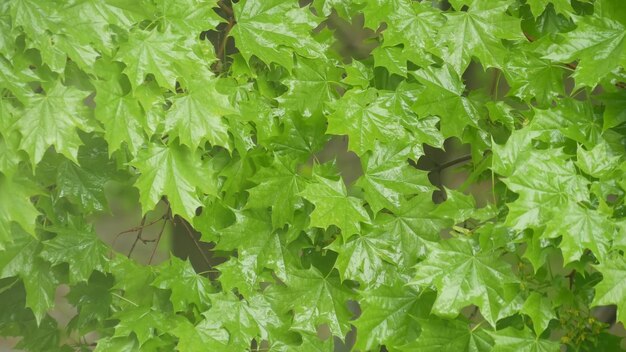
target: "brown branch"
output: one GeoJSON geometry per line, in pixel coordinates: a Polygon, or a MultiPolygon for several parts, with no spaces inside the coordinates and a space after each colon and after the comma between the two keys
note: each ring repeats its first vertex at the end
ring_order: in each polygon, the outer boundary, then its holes
{"type": "Polygon", "coordinates": [[[135,240],[132,245],[127,256],[128,256],[129,259],[135,247],[140,238],[141,238],[143,231],[146,219],[146,215],[145,214],[142,218],[140,226],[139,225],[140,228],[135,239],[135,240]]]}
{"type": "Polygon", "coordinates": [[[225,3],[222,0],[218,1],[218,5],[227,16],[231,18],[234,16],[233,10],[225,4],[223,4],[225,3]]]}
{"type": "Polygon", "coordinates": [[[437,166],[431,170],[429,171],[433,171],[440,172],[445,169],[470,160],[472,159],[472,155],[465,155],[465,156],[455,159],[452,160],[437,166]]]}
{"type": "MultiPolygon", "coordinates": [[[[164,220],[162,226],[157,237],[156,242],[153,249],[149,259],[148,264],[151,264],[154,256],[156,252],[161,239],[164,231],[167,220],[164,220]]],[[[169,207],[168,210],[169,212],[169,207]]]]}
{"type": "Polygon", "coordinates": [[[220,40],[218,48],[216,55],[222,62],[222,64],[225,60],[226,45],[227,45],[229,34],[233,27],[235,23],[233,18],[231,17],[228,21],[227,27],[224,29],[221,40],[220,40]]]}
{"type": "Polygon", "coordinates": [[[208,267],[212,267],[211,262],[202,249],[199,243],[195,237],[186,220],[181,218],[180,224],[181,222],[185,228],[186,232],[189,236],[206,263],[208,267]]]}

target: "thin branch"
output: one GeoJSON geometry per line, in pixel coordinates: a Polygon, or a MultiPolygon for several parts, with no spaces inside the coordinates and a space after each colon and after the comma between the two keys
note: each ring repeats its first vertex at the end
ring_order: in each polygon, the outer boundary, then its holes
{"type": "MultiPolygon", "coordinates": [[[[162,226],[157,237],[156,242],[153,249],[149,259],[148,264],[151,264],[154,256],[157,250],[158,246],[163,234],[167,220],[164,220],[162,226]]],[[[169,213],[169,209],[168,207],[168,211],[169,213]]]]}
{"type": "Polygon", "coordinates": [[[470,160],[472,159],[472,155],[465,155],[465,156],[452,160],[437,166],[430,171],[433,171],[440,172],[445,169],[470,160]]]}
{"type": "Polygon", "coordinates": [[[222,64],[225,60],[226,45],[227,45],[229,34],[233,27],[235,23],[233,18],[229,18],[227,26],[225,29],[222,35],[223,35],[220,42],[218,48],[218,52],[217,50],[216,55],[222,62],[222,64]]]}
{"type": "Polygon", "coordinates": [[[123,231],[117,234],[112,243],[112,247],[114,245],[121,235],[133,232],[136,232],[142,229],[150,226],[162,220],[166,219],[166,214],[144,225],[134,227],[123,231]]]}
{"type": "Polygon", "coordinates": [[[221,0],[219,2],[218,0],[218,5],[224,12],[228,17],[233,17],[234,15],[233,10],[225,4],[223,4],[225,3],[221,0]]]}
{"type": "Polygon", "coordinates": [[[146,215],[145,214],[142,218],[140,226],[139,225],[140,228],[135,239],[135,240],[132,245],[127,256],[130,258],[135,247],[140,238],[141,238],[143,231],[146,219],[146,215]]]}
{"type": "Polygon", "coordinates": [[[201,248],[199,243],[195,237],[192,230],[189,227],[186,221],[187,220],[181,219],[180,223],[181,222],[185,228],[187,233],[192,240],[198,251],[201,255],[206,263],[208,267],[212,267],[211,263],[209,259],[201,248]]]}

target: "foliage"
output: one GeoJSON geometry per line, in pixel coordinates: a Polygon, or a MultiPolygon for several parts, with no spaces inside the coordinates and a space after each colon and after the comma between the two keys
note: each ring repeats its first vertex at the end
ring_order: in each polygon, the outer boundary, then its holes
{"type": "Polygon", "coordinates": [[[0,335],[22,337],[17,347],[28,350],[165,351],[332,351],[356,334],[353,349],[366,351],[468,351],[620,351],[620,342],[594,314],[594,306],[617,306],[616,320],[626,324],[626,159],[626,11],[620,0],[457,0],[441,1],[377,0],[181,0],[71,0],[61,1],[12,0],[0,2],[0,335]],[[182,232],[201,233],[200,242],[213,242],[204,271],[175,256],[159,265],[145,265],[114,251],[96,235],[92,221],[113,211],[112,202],[121,198],[141,206],[144,215],[160,205],[167,212],[155,221],[177,223],[182,232]],[[356,182],[340,160],[320,154],[341,137],[362,167],[356,182]],[[452,139],[469,145],[467,156],[417,168],[452,139]],[[51,313],[60,286],[70,289],[65,299],[77,309],[70,323],[61,327],[51,313]],[[454,171],[465,181],[461,186],[438,182],[439,174],[454,171]]]}

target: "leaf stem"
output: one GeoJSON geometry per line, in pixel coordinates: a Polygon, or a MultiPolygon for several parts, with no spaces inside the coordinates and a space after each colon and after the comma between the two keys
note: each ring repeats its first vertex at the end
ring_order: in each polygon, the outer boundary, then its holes
{"type": "Polygon", "coordinates": [[[136,303],[120,295],[113,292],[111,292],[112,295],[131,304],[135,306],[135,307],[139,307],[140,306],[136,303]]]}

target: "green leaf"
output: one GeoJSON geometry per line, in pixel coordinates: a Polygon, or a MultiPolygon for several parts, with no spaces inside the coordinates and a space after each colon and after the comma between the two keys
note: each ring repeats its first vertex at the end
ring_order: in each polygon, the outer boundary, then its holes
{"type": "Polygon", "coordinates": [[[431,66],[414,72],[415,78],[426,87],[418,94],[417,99],[412,108],[422,118],[432,115],[436,115],[440,117],[441,125],[441,131],[444,137],[457,136],[462,136],[465,126],[475,126],[479,118],[478,111],[473,102],[463,95],[464,90],[464,86],[460,79],[458,74],[454,72],[452,66],[445,65],[441,68],[436,68],[431,66]]]}
{"type": "Polygon", "coordinates": [[[148,30],[137,29],[130,31],[127,42],[121,44],[115,58],[127,65],[124,71],[129,78],[134,90],[145,81],[147,75],[151,74],[160,86],[174,92],[177,82],[187,82],[194,77],[204,75],[203,69],[209,62],[199,58],[193,49],[196,45],[193,40],[185,40],[171,31],[172,27],[168,27],[162,32],[156,29],[148,30]]]}
{"type": "Polygon", "coordinates": [[[349,321],[353,315],[347,305],[347,301],[353,298],[353,293],[349,289],[342,285],[337,275],[324,275],[314,267],[307,270],[292,270],[288,274],[292,283],[284,288],[277,288],[277,293],[272,293],[273,299],[282,311],[293,310],[294,316],[291,329],[316,334],[318,325],[327,324],[332,335],[343,336],[351,329],[349,321]]]}
{"type": "Polygon", "coordinates": [[[580,146],[577,150],[577,159],[576,164],[581,170],[587,174],[597,178],[604,178],[610,175],[610,173],[616,169],[620,159],[620,156],[614,154],[607,143],[598,143],[593,149],[587,151],[580,146]]]}
{"type": "Polygon", "coordinates": [[[113,318],[118,319],[119,323],[115,327],[115,332],[114,337],[129,337],[131,333],[135,335],[140,347],[152,338],[168,331],[173,328],[173,324],[172,319],[162,312],[158,311],[151,307],[145,306],[133,306],[113,314],[113,318]]]}
{"type": "Polygon", "coordinates": [[[349,149],[362,156],[366,151],[374,150],[377,141],[384,143],[392,143],[405,135],[404,129],[400,124],[398,117],[394,115],[384,99],[380,98],[376,90],[371,89],[367,90],[350,90],[336,103],[335,110],[328,118],[328,128],[327,133],[332,134],[345,135],[349,136],[349,149]]]}
{"type": "Polygon", "coordinates": [[[217,184],[211,172],[201,161],[197,154],[190,151],[186,147],[173,144],[166,146],[151,143],[147,148],[140,151],[137,157],[132,163],[141,173],[134,186],[139,189],[140,199],[144,213],[154,208],[162,196],[166,196],[173,212],[189,220],[193,219],[196,209],[202,205],[197,192],[197,188],[208,194],[217,195],[217,184]]]}
{"type": "Polygon", "coordinates": [[[287,264],[285,258],[287,252],[283,241],[277,232],[273,230],[269,217],[265,212],[244,212],[236,211],[234,224],[220,231],[220,238],[216,248],[222,250],[238,250],[238,259],[241,263],[243,270],[241,274],[244,278],[250,284],[256,283],[256,276],[260,274],[264,268],[272,269],[277,277],[284,281],[288,282],[289,279],[286,272],[287,264]]]}
{"type": "Polygon", "coordinates": [[[195,304],[196,307],[201,308],[208,306],[209,299],[209,295],[213,290],[208,280],[195,272],[189,261],[183,261],[177,258],[173,257],[168,261],[160,265],[160,270],[151,285],[163,289],[171,289],[171,294],[170,299],[172,303],[173,307],[176,311],[186,311],[190,304],[195,304]]]}
{"type": "Polygon", "coordinates": [[[568,62],[579,60],[573,76],[577,86],[584,86],[595,87],[601,79],[618,66],[626,67],[626,30],[622,24],[607,18],[601,18],[594,16],[586,16],[582,17],[575,17],[577,28],[562,35],[562,39],[542,49],[545,58],[558,62],[568,62]]]}
{"type": "Polygon", "coordinates": [[[224,329],[207,320],[203,320],[195,326],[190,322],[184,318],[179,317],[176,326],[171,332],[171,333],[179,338],[177,346],[177,351],[203,352],[208,348],[222,349],[227,348],[229,337],[228,332],[224,329]]]}
{"type": "Polygon", "coordinates": [[[357,336],[356,347],[366,350],[370,350],[379,345],[384,345],[389,349],[394,349],[414,341],[420,333],[420,325],[417,320],[428,318],[434,298],[432,292],[419,292],[408,286],[401,279],[396,279],[392,283],[383,285],[375,289],[364,291],[361,306],[362,311],[361,315],[354,323],[357,329],[357,336]]]}
{"type": "Polygon", "coordinates": [[[96,95],[94,99],[96,104],[94,112],[96,119],[103,123],[105,130],[105,138],[109,146],[109,154],[117,150],[123,145],[126,145],[132,154],[136,154],[140,147],[146,143],[146,138],[144,134],[142,126],[146,123],[146,118],[138,100],[129,93],[125,92],[123,85],[117,80],[108,80],[104,81],[95,81],[96,95]]]}
{"type": "Polygon", "coordinates": [[[238,49],[247,62],[254,54],[268,65],[273,62],[281,65],[290,71],[293,66],[293,52],[302,56],[312,58],[323,57],[323,47],[311,38],[310,33],[317,25],[312,14],[306,8],[299,8],[297,3],[274,0],[242,0],[233,6],[236,23],[231,31],[238,49]]]}
{"type": "Polygon", "coordinates": [[[76,157],[81,141],[77,133],[77,128],[88,132],[90,129],[85,119],[86,106],[83,102],[87,94],[72,87],[66,87],[57,81],[43,94],[33,94],[29,96],[29,100],[17,125],[22,137],[20,148],[27,152],[33,165],[39,163],[47,149],[51,146],[55,147],[56,151],[63,154],[71,160],[76,161],[76,157]]]}
{"type": "Polygon", "coordinates": [[[230,336],[228,346],[232,349],[248,349],[252,339],[259,337],[262,339],[267,339],[269,334],[268,330],[280,325],[281,322],[267,300],[262,295],[257,295],[243,300],[231,293],[220,293],[211,296],[212,308],[203,314],[207,322],[212,326],[219,324],[227,330],[230,336]]]}
{"type": "Polygon", "coordinates": [[[190,86],[186,95],[178,95],[172,99],[172,106],[167,112],[165,120],[165,129],[180,138],[180,143],[188,146],[195,151],[203,142],[207,141],[214,145],[218,145],[230,149],[228,126],[223,116],[236,112],[229,101],[227,96],[219,92],[216,87],[218,82],[215,78],[195,81],[190,86]]]}
{"type": "Polygon", "coordinates": [[[483,2],[477,1],[472,4],[468,11],[460,11],[444,13],[447,19],[445,24],[438,33],[438,37],[444,44],[443,56],[457,74],[461,75],[468,66],[472,57],[477,57],[484,68],[493,67],[502,69],[505,65],[508,57],[507,48],[502,44],[502,40],[524,40],[520,25],[520,20],[505,13],[509,5],[508,1],[495,1],[483,2]]]}
{"type": "Polygon", "coordinates": [[[597,211],[585,208],[575,203],[570,203],[564,209],[564,213],[551,221],[547,225],[543,236],[548,238],[562,236],[562,240],[559,245],[563,254],[564,263],[568,263],[580,259],[585,249],[590,249],[597,257],[604,257],[610,247],[610,242],[614,236],[615,228],[608,219],[604,215],[597,211]]]}
{"type": "Polygon", "coordinates": [[[327,109],[325,107],[326,103],[334,101],[337,95],[336,90],[340,76],[340,70],[333,65],[330,65],[320,60],[314,60],[298,57],[293,71],[293,75],[282,82],[288,87],[288,91],[276,99],[284,106],[307,117],[321,113],[327,109]]]}
{"type": "Polygon", "coordinates": [[[452,318],[456,317],[463,308],[473,303],[481,309],[481,313],[492,326],[500,319],[510,315],[518,306],[516,295],[518,278],[514,275],[510,265],[498,258],[497,254],[479,250],[472,240],[464,238],[454,238],[429,246],[430,250],[425,260],[416,265],[417,274],[413,283],[420,286],[433,285],[437,290],[437,297],[433,306],[433,312],[441,317],[452,318]]]}
{"type": "Polygon", "coordinates": [[[549,4],[553,4],[555,12],[562,14],[569,15],[575,12],[571,5],[570,1],[566,0],[527,0],[526,2],[530,7],[533,16],[538,17],[541,15],[549,4]]]}
{"type": "Polygon", "coordinates": [[[108,257],[110,250],[97,236],[94,230],[90,225],[82,223],[82,220],[70,220],[67,228],[54,229],[58,233],[54,238],[48,241],[44,241],[44,247],[41,253],[41,257],[53,264],[68,263],[70,268],[70,282],[73,283],[87,281],[94,270],[105,272],[108,270],[108,257]]]}
{"type": "Polygon", "coordinates": [[[16,223],[20,225],[23,230],[33,235],[35,234],[35,223],[39,213],[30,200],[31,194],[28,188],[17,180],[12,180],[0,174],[0,251],[8,243],[12,242],[12,223],[16,223]]]}
{"type": "MultiPolygon", "coordinates": [[[[383,47],[395,47],[401,44],[404,52],[399,56],[421,65],[430,61],[426,54],[430,52],[436,51],[436,31],[444,24],[445,20],[440,11],[427,4],[418,3],[401,0],[388,1],[380,0],[365,1],[365,6],[363,10],[366,26],[376,30],[383,21],[387,25],[382,33],[384,38],[383,47]]],[[[402,66],[406,71],[406,61],[402,66]]],[[[397,60],[390,56],[390,60],[397,60]]]]}
{"type": "Polygon", "coordinates": [[[405,351],[414,351],[418,350],[427,352],[448,351],[484,352],[491,351],[494,346],[494,342],[490,335],[485,331],[476,327],[473,328],[470,323],[464,320],[446,320],[432,317],[429,319],[422,319],[418,320],[422,328],[422,332],[417,340],[401,349],[405,351]]]}
{"type": "Polygon", "coordinates": [[[597,269],[602,273],[603,277],[602,281],[595,287],[595,295],[591,306],[617,305],[617,319],[623,323],[626,322],[626,261],[622,255],[614,255],[606,258],[606,260],[598,265],[597,269]]]}
{"type": "Polygon", "coordinates": [[[365,287],[377,286],[386,280],[385,269],[387,264],[384,261],[387,255],[387,251],[385,247],[385,240],[380,238],[372,233],[360,236],[356,236],[342,244],[335,240],[328,248],[338,253],[334,266],[337,269],[342,280],[354,280],[359,282],[365,287]]]}
{"type": "Polygon", "coordinates": [[[400,208],[402,200],[409,196],[423,192],[432,192],[434,188],[428,179],[427,173],[419,170],[409,165],[408,160],[407,150],[399,150],[398,146],[387,148],[377,144],[374,151],[363,156],[361,160],[363,169],[363,174],[356,184],[365,190],[365,198],[372,209],[376,213],[384,208],[395,209],[400,208]]]}
{"type": "Polygon", "coordinates": [[[552,319],[556,319],[557,317],[547,297],[544,297],[540,294],[536,292],[532,292],[526,300],[521,309],[521,312],[529,316],[533,322],[533,328],[536,335],[539,336],[543,333],[552,319]]]}
{"type": "Polygon", "coordinates": [[[496,332],[491,332],[495,342],[493,352],[515,352],[519,351],[528,352],[553,352],[560,351],[560,343],[553,341],[539,338],[534,336],[527,330],[519,330],[509,327],[496,332]]]}
{"type": "Polygon", "coordinates": [[[305,179],[296,172],[295,167],[289,165],[287,161],[275,156],[270,167],[260,169],[253,177],[253,181],[258,185],[248,190],[249,196],[247,206],[249,208],[260,208],[271,207],[272,224],[274,228],[280,227],[287,223],[292,223],[295,211],[304,205],[300,196],[300,192],[304,190],[306,183],[305,179]]]}
{"type": "Polygon", "coordinates": [[[360,232],[361,223],[369,223],[370,219],[368,214],[362,206],[361,201],[357,198],[349,196],[347,194],[346,188],[342,180],[335,181],[317,176],[315,179],[318,182],[309,184],[300,194],[316,206],[311,215],[311,226],[320,227],[324,229],[331,225],[335,225],[341,229],[345,238],[360,232]]]}
{"type": "Polygon", "coordinates": [[[377,67],[384,67],[392,74],[396,74],[400,76],[407,77],[407,62],[409,58],[408,54],[400,47],[390,47],[386,46],[384,47],[379,47],[373,50],[372,54],[373,54],[375,65],[377,67]]]}
{"type": "Polygon", "coordinates": [[[617,92],[615,93],[609,93],[602,95],[601,99],[605,104],[603,128],[604,130],[615,127],[626,122],[626,95],[622,92],[617,92]]]}

